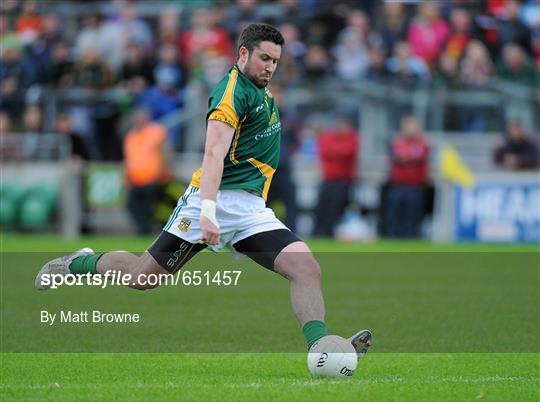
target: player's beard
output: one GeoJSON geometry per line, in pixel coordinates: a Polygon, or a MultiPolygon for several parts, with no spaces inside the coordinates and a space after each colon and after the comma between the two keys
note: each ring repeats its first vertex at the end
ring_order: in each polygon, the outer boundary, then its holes
{"type": "Polygon", "coordinates": [[[265,79],[265,78],[256,75],[251,72],[251,60],[249,57],[244,69],[244,73],[250,81],[254,83],[257,87],[261,89],[266,87],[269,84],[271,77],[265,79]]]}

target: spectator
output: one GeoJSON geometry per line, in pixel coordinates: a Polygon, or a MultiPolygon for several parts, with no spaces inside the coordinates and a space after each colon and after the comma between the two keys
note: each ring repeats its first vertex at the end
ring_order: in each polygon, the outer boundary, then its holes
{"type": "Polygon", "coordinates": [[[105,54],[106,58],[110,63],[113,71],[117,72],[120,68],[124,60],[124,53],[123,51],[128,43],[133,42],[138,43],[146,52],[150,52],[153,47],[153,34],[149,26],[143,19],[139,17],[136,2],[131,0],[120,0],[116,3],[119,7],[117,15],[115,15],[104,25],[104,32],[108,45],[107,49],[110,53],[105,54]]]}
{"type": "Polygon", "coordinates": [[[194,77],[206,84],[210,86],[216,83],[225,73],[228,69],[233,56],[233,44],[225,30],[218,28],[214,10],[204,8],[200,8],[193,11],[191,29],[181,34],[180,41],[180,50],[185,66],[189,72],[190,77],[194,77]]]}
{"type": "Polygon", "coordinates": [[[421,122],[414,116],[404,116],[401,121],[401,134],[392,141],[389,152],[390,158],[390,180],[384,213],[385,235],[392,237],[419,237],[424,207],[424,191],[428,178],[428,169],[429,147],[422,133],[421,122]]]}
{"type": "Polygon", "coordinates": [[[458,60],[453,57],[450,54],[446,53],[439,58],[438,67],[434,74],[432,82],[433,86],[437,88],[454,88],[460,86],[459,75],[459,65],[458,60]]]}
{"type": "Polygon", "coordinates": [[[453,58],[455,61],[459,61],[462,57],[466,48],[472,39],[472,33],[471,35],[472,26],[471,17],[468,11],[463,8],[455,8],[451,11],[450,20],[450,33],[444,49],[444,55],[453,58]]]}
{"type": "Polygon", "coordinates": [[[517,43],[528,52],[531,50],[531,33],[525,24],[520,19],[521,5],[518,0],[506,0],[505,5],[505,12],[503,17],[498,19],[497,24],[497,29],[499,48],[501,48],[508,43],[517,43]]]}
{"type": "Polygon", "coordinates": [[[368,79],[375,81],[380,81],[382,82],[388,79],[389,75],[389,72],[386,66],[385,51],[382,47],[378,46],[372,46],[369,50],[369,63],[368,68],[365,75],[368,79]]]}
{"type": "MultiPolygon", "coordinates": [[[[152,58],[145,54],[144,49],[141,45],[133,41],[132,41],[127,44],[125,51],[125,60],[121,70],[121,78],[126,88],[132,96],[137,96],[154,83],[154,78],[153,73],[155,62],[152,58]]],[[[174,46],[169,44],[166,46],[174,46]]]]}
{"type": "Polygon", "coordinates": [[[344,80],[353,80],[361,78],[364,74],[368,67],[368,51],[361,32],[359,30],[351,28],[347,28],[340,33],[337,46],[334,48],[335,68],[337,75],[344,80]]]}
{"type": "MultiPolygon", "coordinates": [[[[241,27],[247,22],[253,22],[260,21],[261,19],[258,13],[259,0],[235,0],[231,6],[227,8],[225,20],[225,27],[229,36],[233,38],[238,37],[241,31],[241,27]]],[[[284,44],[288,44],[286,40],[284,44]]]]}
{"type": "Polygon", "coordinates": [[[15,31],[24,44],[32,43],[40,34],[42,29],[42,17],[37,12],[37,5],[35,0],[26,0],[23,2],[21,15],[17,19],[15,23],[15,31]]]}
{"type": "Polygon", "coordinates": [[[487,49],[480,41],[473,41],[467,46],[460,70],[460,80],[466,87],[479,88],[484,87],[490,79],[493,71],[493,66],[487,49]]]}
{"type": "Polygon", "coordinates": [[[89,49],[96,49],[100,57],[106,57],[113,52],[109,50],[110,46],[108,35],[103,24],[101,14],[93,13],[83,16],[82,23],[83,28],[79,32],[75,40],[74,51],[74,56],[76,60],[82,59],[89,49]]]}
{"type": "Polygon", "coordinates": [[[407,85],[415,85],[421,83],[428,83],[430,76],[430,74],[426,64],[421,58],[411,55],[408,43],[406,42],[398,42],[395,47],[394,52],[394,56],[387,60],[387,68],[392,77],[399,83],[407,85]]]}
{"type": "MultiPolygon", "coordinates": [[[[180,88],[181,82],[181,76],[178,68],[168,65],[162,65],[154,70],[155,77],[155,84],[142,93],[137,99],[137,105],[145,108],[151,113],[152,119],[159,119],[173,112],[180,111],[183,105],[183,94],[180,88]]],[[[178,148],[180,144],[180,131],[177,129],[168,131],[170,142],[174,149],[178,148]]]]}
{"type": "Polygon", "coordinates": [[[10,22],[7,16],[3,14],[0,14],[0,41],[6,36],[11,33],[10,32],[10,22]]]}
{"type": "Polygon", "coordinates": [[[392,50],[398,42],[406,41],[407,37],[408,26],[409,24],[404,11],[404,4],[397,2],[384,2],[383,11],[382,24],[379,31],[382,39],[383,45],[387,52],[386,56],[390,57],[392,50]]]}
{"type": "Polygon", "coordinates": [[[331,71],[331,64],[329,56],[324,47],[320,45],[310,45],[307,49],[304,60],[305,68],[305,72],[303,76],[304,79],[309,82],[315,82],[325,78],[331,71]]]}
{"type": "Polygon", "coordinates": [[[169,71],[169,73],[175,77],[175,84],[180,90],[184,85],[184,74],[181,67],[179,55],[177,49],[174,45],[165,43],[159,48],[158,59],[158,63],[155,67],[153,72],[154,78],[159,76],[163,74],[162,71],[169,71]]]}
{"type": "Polygon", "coordinates": [[[419,15],[410,25],[408,33],[408,41],[412,54],[423,59],[430,68],[435,66],[437,60],[442,51],[448,36],[449,30],[447,23],[439,16],[439,8],[435,1],[423,1],[419,7],[419,15]]]}
{"type": "Polygon", "coordinates": [[[12,122],[10,117],[9,114],[5,112],[0,110],[0,135],[13,132],[12,131],[12,122]]]}
{"type": "Polygon", "coordinates": [[[268,205],[274,204],[278,201],[282,202],[285,208],[285,217],[282,222],[293,232],[296,228],[297,206],[294,182],[292,176],[292,157],[299,147],[299,134],[301,130],[301,118],[292,107],[285,107],[285,95],[283,89],[279,84],[273,83],[271,88],[272,94],[277,104],[280,111],[280,119],[282,127],[279,166],[273,177],[268,196],[268,205]]]}
{"type": "Polygon", "coordinates": [[[15,120],[19,119],[24,108],[24,91],[37,82],[38,78],[38,66],[33,65],[22,52],[22,46],[16,35],[8,35],[3,37],[0,43],[0,81],[0,108],[8,112],[15,120]]]}
{"type": "Polygon", "coordinates": [[[540,150],[538,142],[535,138],[526,134],[520,121],[512,120],[507,123],[506,133],[501,143],[494,149],[493,160],[495,164],[510,170],[517,170],[537,168],[540,166],[540,150]]]}
{"type": "Polygon", "coordinates": [[[167,43],[173,44],[177,44],[179,39],[181,22],[181,16],[180,11],[176,6],[171,6],[166,8],[160,13],[158,23],[158,42],[162,44],[167,43]]]}
{"type": "Polygon", "coordinates": [[[40,106],[36,104],[32,104],[27,106],[23,114],[22,125],[22,133],[27,133],[31,134],[40,133],[43,131],[43,120],[42,111],[40,106]]]}
{"type": "Polygon", "coordinates": [[[60,89],[70,88],[74,82],[74,63],[71,56],[71,52],[69,44],[63,41],[59,41],[53,45],[50,63],[45,68],[45,82],[55,86],[60,89]]]}
{"type": "Polygon", "coordinates": [[[297,81],[302,73],[303,69],[303,59],[306,52],[306,47],[300,38],[300,33],[297,27],[291,24],[283,24],[279,29],[285,41],[282,50],[279,69],[277,69],[274,75],[274,80],[284,84],[291,84],[297,81]]]}
{"type": "MultiPolygon", "coordinates": [[[[478,41],[471,41],[466,50],[464,58],[461,64],[459,76],[460,84],[469,89],[481,89],[486,87],[490,81],[493,70],[493,66],[487,49],[485,45],[478,41]]],[[[466,107],[460,108],[458,112],[461,130],[477,133],[485,132],[487,126],[488,116],[490,112],[489,108],[475,106],[477,107],[466,107]]]]}
{"type": "Polygon", "coordinates": [[[41,38],[51,47],[55,44],[59,42],[64,40],[64,36],[62,30],[62,23],[58,14],[54,12],[49,12],[43,16],[43,21],[41,34],[41,38]]]}
{"type": "Polygon", "coordinates": [[[60,134],[66,136],[69,140],[71,146],[71,150],[72,160],[79,162],[83,161],[87,161],[90,159],[90,155],[84,139],[74,132],[72,125],[71,120],[68,114],[64,112],[62,112],[57,115],[56,124],[56,131],[60,134]]]}
{"type": "Polygon", "coordinates": [[[502,57],[497,66],[497,74],[499,78],[515,83],[520,83],[524,85],[529,85],[538,84],[534,66],[523,50],[518,44],[512,43],[508,43],[503,47],[502,57]]]}
{"type": "Polygon", "coordinates": [[[75,83],[80,86],[93,91],[105,89],[111,86],[113,82],[113,74],[106,64],[102,61],[98,47],[87,47],[81,60],[75,65],[74,72],[75,83]]]}
{"type": "Polygon", "coordinates": [[[164,182],[170,179],[170,172],[167,161],[167,140],[166,128],[156,123],[150,121],[151,116],[149,111],[144,109],[137,109],[133,116],[133,124],[124,141],[125,169],[128,188],[128,210],[135,224],[139,234],[148,234],[152,233],[155,220],[154,216],[155,208],[161,196],[164,182]]]}
{"type": "Polygon", "coordinates": [[[321,164],[323,181],[319,191],[319,198],[315,212],[316,220],[313,236],[333,237],[335,228],[338,224],[350,200],[350,193],[356,177],[356,171],[359,148],[359,135],[350,118],[341,115],[337,120],[335,129],[319,133],[317,141],[321,164]]]}

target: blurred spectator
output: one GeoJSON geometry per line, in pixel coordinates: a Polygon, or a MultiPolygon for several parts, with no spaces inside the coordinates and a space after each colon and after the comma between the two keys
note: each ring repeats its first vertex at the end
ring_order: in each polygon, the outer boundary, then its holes
{"type": "Polygon", "coordinates": [[[534,30],[540,28],[540,0],[530,0],[521,5],[521,14],[520,16],[522,21],[529,29],[534,30]]]}
{"type": "Polygon", "coordinates": [[[303,59],[307,48],[300,38],[300,33],[297,27],[291,24],[283,24],[279,29],[283,37],[285,42],[283,46],[279,66],[274,75],[274,80],[284,84],[289,84],[297,82],[303,70],[303,59]]]}
{"type": "Polygon", "coordinates": [[[90,159],[90,155],[84,139],[74,132],[69,115],[66,113],[62,112],[57,115],[56,124],[56,130],[59,134],[67,136],[71,145],[72,160],[80,162],[81,161],[86,161],[90,159]]]}
{"type": "Polygon", "coordinates": [[[43,16],[43,21],[42,25],[41,36],[42,40],[46,42],[50,47],[57,43],[64,40],[62,29],[62,23],[58,14],[54,12],[49,12],[43,16]]]}
{"type": "Polygon", "coordinates": [[[137,2],[130,0],[118,0],[115,2],[118,8],[117,14],[108,20],[104,27],[105,36],[108,43],[108,49],[111,53],[105,54],[106,58],[115,72],[119,70],[124,60],[124,53],[123,51],[128,43],[133,42],[137,43],[146,51],[150,52],[153,47],[153,33],[144,19],[139,16],[137,8],[137,2]]]}
{"type": "MultiPolygon", "coordinates": [[[[153,73],[155,62],[153,59],[145,55],[143,47],[137,43],[132,41],[127,44],[125,51],[125,59],[121,69],[121,78],[130,94],[136,96],[141,93],[154,83],[153,73]]],[[[168,46],[174,46],[169,44],[168,46]]]]}
{"type": "Polygon", "coordinates": [[[369,50],[369,63],[368,68],[365,74],[366,78],[375,81],[383,81],[387,80],[389,76],[389,72],[386,66],[385,51],[382,47],[378,46],[372,46],[369,50]]]}
{"type": "Polygon", "coordinates": [[[238,37],[243,27],[246,22],[256,22],[261,20],[258,14],[258,9],[260,6],[260,0],[235,0],[231,6],[227,8],[225,19],[225,28],[232,39],[238,37]]]}
{"type": "Polygon", "coordinates": [[[107,88],[111,86],[113,82],[113,75],[110,69],[102,60],[99,51],[98,47],[87,47],[80,61],[75,66],[74,73],[75,83],[80,86],[93,91],[107,88]]]}
{"type": "Polygon", "coordinates": [[[433,67],[443,48],[449,33],[449,29],[447,24],[439,15],[439,7],[435,1],[428,0],[421,3],[419,7],[419,13],[416,19],[411,23],[408,33],[408,41],[412,53],[425,61],[429,67],[433,67]]]}
{"type": "Polygon", "coordinates": [[[390,160],[390,180],[384,213],[385,235],[391,237],[419,237],[424,207],[424,191],[428,178],[428,168],[429,146],[423,135],[420,121],[415,116],[404,116],[401,121],[401,134],[392,141],[389,152],[390,160]]]}
{"type": "Polygon", "coordinates": [[[155,220],[154,216],[155,208],[162,194],[164,183],[170,179],[170,171],[167,160],[167,140],[166,128],[156,123],[150,121],[151,116],[148,110],[138,108],[133,115],[133,125],[126,137],[124,143],[125,166],[126,178],[128,186],[128,202],[127,206],[139,234],[148,234],[152,232],[155,220]]]}
{"type": "Polygon", "coordinates": [[[17,19],[15,23],[15,31],[24,44],[30,43],[36,39],[41,32],[43,20],[41,16],[37,12],[37,4],[35,0],[25,0],[22,4],[22,8],[21,15],[17,19]]]}
{"type": "MultiPolygon", "coordinates": [[[[465,55],[460,68],[460,83],[467,88],[474,89],[481,89],[487,86],[491,79],[491,75],[493,71],[493,66],[486,46],[479,41],[472,41],[468,46],[465,52],[465,55]]],[[[488,116],[490,112],[489,108],[475,106],[477,107],[464,107],[459,110],[460,129],[466,131],[476,133],[480,133],[486,131],[488,116]]]]}
{"type": "Polygon", "coordinates": [[[83,28],[80,30],[75,40],[74,51],[74,55],[76,59],[82,59],[89,49],[96,49],[100,57],[106,57],[113,52],[110,49],[109,36],[107,33],[103,23],[101,14],[97,13],[94,13],[83,16],[82,23],[83,28]]]}
{"type": "Polygon", "coordinates": [[[337,74],[341,79],[348,80],[358,79],[363,76],[368,66],[368,53],[364,38],[359,30],[352,28],[347,28],[341,32],[338,38],[338,43],[334,49],[335,65],[335,69],[337,74]]]}
{"type": "Polygon", "coordinates": [[[301,130],[301,119],[294,109],[289,107],[285,107],[285,96],[283,88],[279,84],[273,83],[271,87],[271,92],[278,106],[282,130],[281,135],[281,141],[279,167],[274,174],[270,188],[268,198],[268,204],[273,205],[278,201],[283,203],[285,210],[284,224],[292,231],[296,229],[297,206],[294,182],[292,176],[292,157],[296,152],[300,143],[299,134],[301,130]]]}
{"type": "Polygon", "coordinates": [[[307,49],[304,60],[305,70],[303,77],[305,79],[309,82],[311,81],[314,82],[325,78],[331,71],[331,62],[327,52],[325,48],[320,45],[310,45],[307,49]]]}
{"type": "Polygon", "coordinates": [[[320,132],[317,141],[321,164],[323,181],[320,187],[318,203],[315,212],[315,226],[313,236],[333,237],[335,227],[339,224],[343,213],[350,201],[350,193],[356,177],[356,171],[359,148],[359,134],[356,130],[350,118],[346,116],[341,116],[337,119],[335,129],[320,132]]]}
{"type": "Polygon", "coordinates": [[[531,51],[531,33],[525,24],[520,19],[521,5],[518,0],[506,0],[504,16],[498,19],[497,24],[497,33],[499,45],[501,49],[505,44],[513,42],[519,44],[524,50],[531,51]]]}
{"type": "Polygon", "coordinates": [[[233,44],[225,30],[218,28],[215,13],[212,9],[200,8],[193,11],[191,29],[181,34],[180,41],[180,52],[183,62],[188,70],[190,76],[195,78],[210,86],[214,85],[228,70],[233,59],[233,44]]]}
{"type": "Polygon", "coordinates": [[[165,43],[159,48],[158,57],[158,62],[153,71],[154,81],[161,75],[168,74],[174,76],[175,84],[176,87],[181,88],[184,86],[184,75],[181,67],[180,60],[177,48],[174,45],[165,43]]]}
{"type": "Polygon", "coordinates": [[[459,61],[462,57],[466,48],[472,39],[472,32],[471,34],[472,27],[471,16],[467,10],[462,8],[455,8],[451,10],[450,21],[450,33],[444,49],[444,55],[452,58],[456,61],[459,61]]]}
{"type": "Polygon", "coordinates": [[[472,41],[466,48],[465,53],[460,70],[460,80],[465,86],[475,88],[484,87],[490,79],[491,74],[493,70],[493,66],[487,48],[480,41],[472,41]]]}
{"type": "Polygon", "coordinates": [[[74,84],[74,63],[72,59],[69,44],[63,41],[59,41],[53,45],[50,63],[46,66],[45,73],[45,82],[55,86],[60,89],[68,88],[74,84]]]}
{"type": "Polygon", "coordinates": [[[36,104],[31,104],[26,107],[23,114],[22,125],[21,133],[41,133],[43,130],[43,118],[42,111],[40,106],[36,104]]]}
{"type": "Polygon", "coordinates": [[[380,33],[383,44],[387,52],[387,56],[389,57],[396,44],[407,39],[408,23],[404,10],[404,4],[397,2],[391,2],[385,1],[383,7],[383,11],[382,24],[380,28],[380,33]]]}
{"type": "Polygon", "coordinates": [[[432,83],[434,87],[443,88],[454,88],[460,86],[459,73],[459,64],[458,60],[447,53],[444,53],[440,58],[438,63],[438,67],[434,74],[433,78],[432,83]]]}
{"type": "Polygon", "coordinates": [[[28,58],[23,55],[23,49],[21,43],[15,35],[8,35],[3,37],[0,43],[0,73],[0,108],[8,112],[15,120],[19,119],[24,107],[24,91],[37,82],[38,76],[38,66],[33,65],[28,58]]]}
{"type": "Polygon", "coordinates": [[[181,17],[180,10],[174,6],[170,6],[162,10],[159,16],[158,25],[158,42],[162,44],[165,43],[175,44],[178,42],[179,38],[181,23],[181,17]]]}
{"type": "Polygon", "coordinates": [[[406,42],[398,42],[394,49],[394,56],[387,60],[387,68],[392,77],[399,83],[407,85],[414,85],[420,83],[428,83],[430,76],[430,74],[426,64],[422,59],[411,54],[408,43],[406,42]]]}
{"type": "MultiPolygon", "coordinates": [[[[152,86],[138,96],[136,104],[147,109],[151,113],[152,119],[159,119],[173,112],[181,110],[183,103],[183,94],[180,88],[181,84],[181,76],[177,67],[163,64],[154,70],[155,85],[152,86]]],[[[180,143],[180,132],[177,130],[169,130],[169,136],[170,142],[175,150],[180,143]]]]}
{"type": "Polygon", "coordinates": [[[12,122],[10,118],[9,114],[3,111],[0,111],[0,135],[2,134],[11,133],[12,131],[12,122]]]}
{"type": "Polygon", "coordinates": [[[538,142],[535,138],[526,134],[521,122],[512,120],[507,123],[506,132],[502,142],[498,145],[494,151],[493,158],[495,164],[508,169],[513,170],[528,169],[540,167],[540,150],[538,142]]]}
{"type": "Polygon", "coordinates": [[[535,69],[532,63],[523,50],[519,45],[512,43],[508,43],[503,47],[502,57],[497,66],[497,76],[502,79],[512,82],[527,85],[538,84],[535,69]]]}
{"type": "Polygon", "coordinates": [[[0,14],[0,40],[1,40],[7,35],[10,33],[10,22],[7,16],[3,14],[0,14]]]}

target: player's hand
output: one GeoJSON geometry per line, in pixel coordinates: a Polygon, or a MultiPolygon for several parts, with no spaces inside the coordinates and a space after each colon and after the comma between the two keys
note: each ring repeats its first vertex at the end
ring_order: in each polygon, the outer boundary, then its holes
{"type": "Polygon", "coordinates": [[[208,218],[204,216],[201,216],[200,219],[201,237],[201,241],[209,245],[218,245],[220,238],[220,233],[218,227],[208,218]]]}

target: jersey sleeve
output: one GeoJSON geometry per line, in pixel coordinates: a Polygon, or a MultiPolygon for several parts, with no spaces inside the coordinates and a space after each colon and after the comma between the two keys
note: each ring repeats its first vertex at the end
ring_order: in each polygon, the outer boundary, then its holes
{"type": "Polygon", "coordinates": [[[243,91],[239,88],[238,77],[238,70],[232,69],[226,80],[224,80],[217,85],[212,92],[207,117],[208,121],[213,120],[220,121],[227,124],[235,129],[238,127],[239,122],[246,112],[246,100],[243,91]]]}

